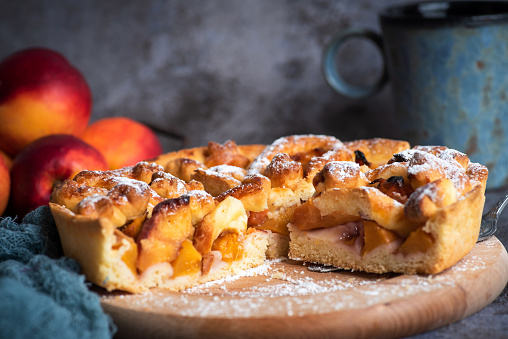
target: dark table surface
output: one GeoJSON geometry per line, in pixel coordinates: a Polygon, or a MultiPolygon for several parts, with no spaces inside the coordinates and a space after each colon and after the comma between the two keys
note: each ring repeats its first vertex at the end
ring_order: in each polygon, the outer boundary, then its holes
{"type": "MultiPolygon", "coordinates": [[[[441,328],[435,330],[411,337],[415,339],[456,338],[508,338],[508,286],[502,292],[490,305],[476,313],[462,320],[441,328]]],[[[498,229],[495,235],[503,244],[508,249],[508,206],[499,218],[498,229]]],[[[489,211],[496,203],[508,193],[508,187],[494,190],[488,190],[486,194],[485,212],[489,211]]]]}

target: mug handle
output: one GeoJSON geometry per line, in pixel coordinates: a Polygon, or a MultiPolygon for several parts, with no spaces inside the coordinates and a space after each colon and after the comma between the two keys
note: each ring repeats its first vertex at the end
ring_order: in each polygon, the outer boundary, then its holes
{"type": "Polygon", "coordinates": [[[386,64],[384,57],[384,51],[383,42],[381,36],[371,30],[365,29],[352,28],[342,32],[333,39],[327,46],[324,51],[322,62],[322,71],[327,82],[334,90],[343,95],[354,99],[363,98],[373,95],[379,91],[388,81],[388,74],[386,64]],[[378,78],[374,84],[366,86],[357,86],[347,83],[339,74],[335,60],[335,57],[340,46],[348,39],[353,37],[366,38],[375,44],[379,49],[383,58],[383,71],[381,77],[378,78]]]}

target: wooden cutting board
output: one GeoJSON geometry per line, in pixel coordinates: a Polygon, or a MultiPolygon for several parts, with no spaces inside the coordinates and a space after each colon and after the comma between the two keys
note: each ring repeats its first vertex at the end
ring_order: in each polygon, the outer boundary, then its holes
{"type": "Polygon", "coordinates": [[[480,310],[492,302],[502,291],[508,280],[508,256],[506,250],[496,237],[491,238],[476,245],[472,252],[452,268],[433,276],[387,274],[381,275],[344,271],[325,273],[310,272],[302,263],[291,261],[271,261],[262,266],[248,271],[243,275],[209,283],[180,293],[157,290],[137,295],[117,293],[102,293],[101,300],[104,310],[112,316],[118,328],[118,337],[125,338],[155,337],[176,338],[332,338],[400,337],[424,332],[462,319],[480,310]]]}

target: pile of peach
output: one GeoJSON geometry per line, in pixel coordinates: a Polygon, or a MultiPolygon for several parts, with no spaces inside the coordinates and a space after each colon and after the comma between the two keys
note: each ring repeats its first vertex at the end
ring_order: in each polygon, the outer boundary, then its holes
{"type": "Polygon", "coordinates": [[[86,80],[77,68],[70,64],[66,58],[57,52],[44,48],[30,48],[10,55],[0,62],[0,215],[22,216],[39,206],[48,204],[50,194],[57,185],[66,179],[70,179],[77,173],[83,170],[99,170],[114,169],[133,165],[142,160],[153,158],[162,152],[161,144],[153,131],[143,124],[126,117],[108,117],[90,124],[92,105],[92,96],[90,88],[86,80]]]}

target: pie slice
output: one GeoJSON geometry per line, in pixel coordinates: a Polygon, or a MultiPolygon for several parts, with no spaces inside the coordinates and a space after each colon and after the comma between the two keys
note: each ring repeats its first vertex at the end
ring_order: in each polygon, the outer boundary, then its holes
{"type": "MultiPolygon", "coordinates": [[[[296,209],[290,225],[290,255],[292,259],[375,273],[397,272],[409,274],[419,273],[436,274],[453,265],[469,252],[477,241],[484,203],[484,193],[488,172],[485,166],[470,162],[465,154],[444,147],[436,148],[417,147],[396,154],[384,164],[378,163],[369,165],[346,162],[329,162],[315,178],[316,194],[296,209]]],[[[365,156],[366,161],[370,163],[369,156],[365,156]]]]}

